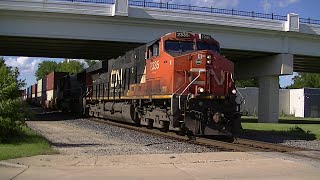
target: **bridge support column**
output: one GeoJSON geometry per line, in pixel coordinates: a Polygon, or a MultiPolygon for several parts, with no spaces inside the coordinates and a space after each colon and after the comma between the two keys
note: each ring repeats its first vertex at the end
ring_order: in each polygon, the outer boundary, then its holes
{"type": "Polygon", "coordinates": [[[258,110],[258,114],[259,122],[267,123],[274,122],[278,122],[279,108],[279,76],[284,75],[288,75],[293,73],[293,54],[279,54],[255,59],[239,61],[238,62],[235,67],[235,79],[240,79],[259,78],[259,89],[258,110]]]}
{"type": "Polygon", "coordinates": [[[128,16],[128,8],[129,8],[128,4],[128,0],[115,0],[115,2],[112,13],[112,16],[128,16]]]}
{"type": "Polygon", "coordinates": [[[274,123],[278,122],[279,110],[279,76],[262,76],[264,77],[259,77],[259,85],[258,116],[258,122],[269,123],[274,123]]]}

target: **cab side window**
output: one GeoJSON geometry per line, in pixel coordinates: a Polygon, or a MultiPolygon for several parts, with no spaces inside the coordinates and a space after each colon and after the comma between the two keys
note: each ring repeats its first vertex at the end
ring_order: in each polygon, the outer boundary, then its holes
{"type": "Polygon", "coordinates": [[[148,57],[147,55],[148,59],[154,57],[158,56],[160,55],[159,48],[159,41],[156,42],[150,46],[148,48],[148,57]]]}

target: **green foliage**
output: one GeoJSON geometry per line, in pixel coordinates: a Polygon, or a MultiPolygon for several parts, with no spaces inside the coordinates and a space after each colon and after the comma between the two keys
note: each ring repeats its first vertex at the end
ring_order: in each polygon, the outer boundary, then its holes
{"type": "Polygon", "coordinates": [[[69,72],[70,74],[74,74],[80,72],[82,69],[83,71],[84,65],[78,61],[74,60],[66,60],[58,64],[58,68],[57,71],[62,72],[69,72]]]}
{"type": "Polygon", "coordinates": [[[90,67],[97,63],[97,60],[90,60],[89,59],[85,60],[87,63],[89,67],[90,67]]]}
{"type": "Polygon", "coordinates": [[[37,80],[45,78],[47,74],[48,74],[54,71],[59,72],[68,72],[71,74],[77,73],[84,69],[84,65],[78,61],[74,60],[67,60],[66,58],[66,60],[60,63],[57,63],[53,61],[45,61],[41,62],[38,66],[38,68],[35,74],[37,80]]]}
{"type": "Polygon", "coordinates": [[[236,87],[258,87],[259,85],[258,80],[256,79],[250,79],[246,80],[237,80],[236,83],[236,87]]]}
{"type": "Polygon", "coordinates": [[[39,62],[38,69],[35,74],[37,80],[39,80],[45,78],[47,74],[49,74],[51,72],[56,71],[58,67],[58,63],[57,63],[53,61],[44,61],[40,63],[39,62]]]}
{"type": "Polygon", "coordinates": [[[24,104],[20,98],[19,89],[24,86],[24,81],[18,80],[19,72],[17,68],[7,67],[4,62],[4,58],[0,58],[0,142],[19,133],[21,126],[20,126],[23,122],[24,116],[26,111],[24,104]]]}
{"type": "Polygon", "coordinates": [[[313,88],[320,88],[320,74],[316,73],[299,73],[299,74],[294,76],[292,79],[294,83],[291,85],[286,88],[290,88],[288,89],[300,88],[306,87],[313,88]]]}

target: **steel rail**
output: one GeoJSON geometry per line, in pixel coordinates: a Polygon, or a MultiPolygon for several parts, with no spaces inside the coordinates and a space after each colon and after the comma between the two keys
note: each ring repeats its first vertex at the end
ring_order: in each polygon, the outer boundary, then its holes
{"type": "Polygon", "coordinates": [[[89,119],[98,122],[103,123],[122,128],[124,128],[144,133],[162,137],[167,138],[173,139],[181,142],[185,142],[198,145],[204,146],[210,148],[214,148],[223,151],[229,151],[252,152],[290,152],[307,150],[300,148],[292,147],[276,144],[258,141],[243,139],[239,138],[232,143],[221,141],[200,137],[196,137],[195,139],[191,139],[186,136],[182,136],[178,135],[174,132],[163,132],[158,129],[148,129],[143,126],[135,126],[127,124],[96,118],[91,118],[89,119]]]}

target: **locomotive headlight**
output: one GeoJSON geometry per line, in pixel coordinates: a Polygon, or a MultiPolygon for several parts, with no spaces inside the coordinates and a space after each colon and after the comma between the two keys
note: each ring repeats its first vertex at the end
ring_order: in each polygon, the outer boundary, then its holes
{"type": "Polygon", "coordinates": [[[236,89],[233,89],[232,91],[232,95],[233,93],[235,96],[236,92],[236,89]]]}
{"type": "Polygon", "coordinates": [[[204,92],[204,88],[203,87],[199,87],[198,90],[198,92],[203,93],[204,92]]]}
{"type": "Polygon", "coordinates": [[[207,61],[206,60],[207,64],[211,64],[212,60],[211,62],[212,56],[211,55],[207,55],[206,57],[207,61]]]}

